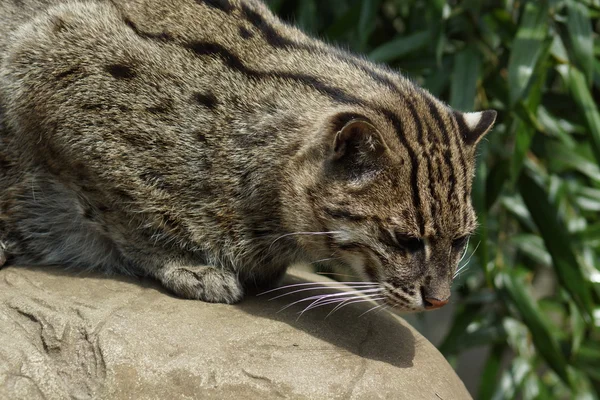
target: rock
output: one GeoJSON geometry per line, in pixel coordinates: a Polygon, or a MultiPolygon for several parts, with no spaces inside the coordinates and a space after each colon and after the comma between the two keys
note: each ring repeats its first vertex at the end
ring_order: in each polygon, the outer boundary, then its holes
{"type": "MultiPolygon", "coordinates": [[[[443,357],[431,344],[399,317],[385,311],[374,310],[361,316],[373,303],[351,303],[326,318],[333,306],[320,307],[298,315],[306,303],[299,303],[278,313],[287,304],[316,293],[307,291],[269,301],[274,293],[261,296],[250,295],[239,305],[210,304],[175,298],[150,281],[132,278],[68,272],[52,268],[9,267],[0,270],[0,399],[280,399],[471,399],[463,384],[443,357]]],[[[325,279],[302,272],[301,276],[288,276],[287,284],[325,279]]]]}

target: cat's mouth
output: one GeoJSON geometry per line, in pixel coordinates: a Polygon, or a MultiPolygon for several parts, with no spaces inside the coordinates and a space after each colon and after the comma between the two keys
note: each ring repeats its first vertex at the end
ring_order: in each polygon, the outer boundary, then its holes
{"type": "Polygon", "coordinates": [[[381,285],[383,289],[381,293],[385,298],[385,302],[391,306],[401,311],[409,311],[414,312],[435,310],[442,307],[448,303],[450,299],[449,295],[442,299],[433,296],[423,285],[418,288],[414,285],[404,286],[395,286],[387,282],[383,282],[381,285]]]}

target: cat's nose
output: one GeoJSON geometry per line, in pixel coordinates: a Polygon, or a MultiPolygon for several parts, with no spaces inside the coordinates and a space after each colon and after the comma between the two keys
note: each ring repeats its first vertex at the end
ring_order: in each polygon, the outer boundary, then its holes
{"type": "Polygon", "coordinates": [[[449,302],[449,298],[442,300],[440,300],[435,298],[427,297],[429,298],[424,298],[424,304],[426,309],[429,310],[440,308],[445,305],[449,302]]]}
{"type": "Polygon", "coordinates": [[[437,288],[427,287],[421,286],[421,294],[423,301],[424,306],[426,310],[431,310],[439,308],[445,305],[449,302],[450,297],[450,293],[449,289],[445,290],[441,290],[441,288],[437,288]]]}

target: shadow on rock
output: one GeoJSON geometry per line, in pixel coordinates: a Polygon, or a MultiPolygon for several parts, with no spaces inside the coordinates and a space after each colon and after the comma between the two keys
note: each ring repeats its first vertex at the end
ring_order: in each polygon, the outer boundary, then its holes
{"type": "MultiPolygon", "coordinates": [[[[303,331],[319,339],[333,344],[339,348],[368,359],[385,362],[397,367],[404,368],[412,367],[415,354],[415,338],[406,322],[386,311],[375,310],[369,311],[375,306],[372,302],[350,303],[331,313],[337,304],[328,305],[302,312],[312,301],[300,302],[287,308],[287,306],[300,300],[327,293],[335,293],[337,289],[317,290],[307,290],[302,292],[274,298],[294,289],[281,289],[283,290],[264,294],[260,292],[249,292],[241,303],[234,306],[256,317],[283,322],[295,328],[303,331]]],[[[281,285],[300,284],[324,280],[319,276],[305,273],[298,276],[287,274],[281,285]]]]}

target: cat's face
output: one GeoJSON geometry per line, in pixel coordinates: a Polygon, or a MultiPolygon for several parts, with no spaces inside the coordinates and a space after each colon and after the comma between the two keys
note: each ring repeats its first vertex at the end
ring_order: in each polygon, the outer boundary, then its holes
{"type": "Polygon", "coordinates": [[[335,133],[329,154],[324,160],[317,182],[307,191],[320,232],[329,232],[317,252],[349,266],[366,280],[378,283],[378,298],[400,310],[415,311],[438,308],[447,303],[450,297],[450,289],[458,264],[466,249],[467,243],[477,224],[470,197],[475,160],[475,145],[492,126],[496,113],[492,111],[467,114],[456,113],[444,106],[439,106],[437,115],[409,119],[401,122],[378,119],[374,116],[346,115],[333,124],[335,133]]]}

